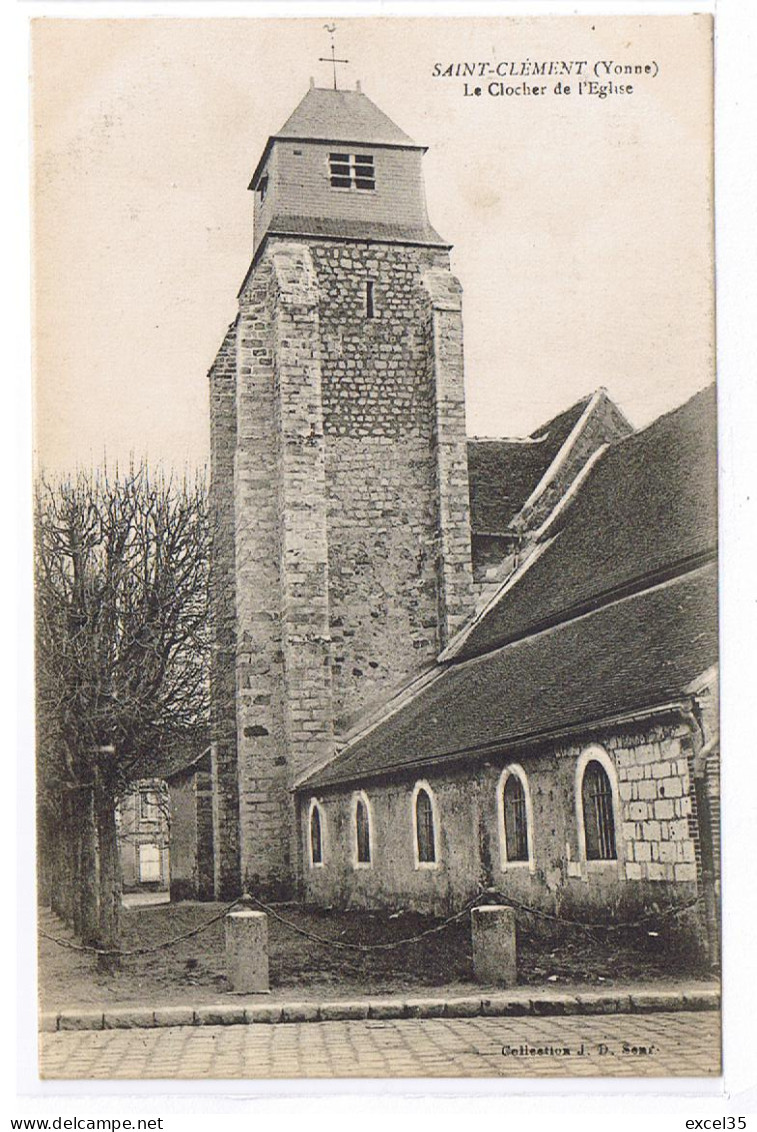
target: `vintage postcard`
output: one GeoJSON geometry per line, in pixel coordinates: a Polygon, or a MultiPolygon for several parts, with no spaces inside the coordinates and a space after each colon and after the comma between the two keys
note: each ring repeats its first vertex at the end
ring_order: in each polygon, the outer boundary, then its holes
{"type": "Polygon", "coordinates": [[[33,21],[35,380],[35,583],[40,1075],[46,1079],[712,1077],[720,1076],[720,831],[713,208],[713,23],[710,15],[404,19],[43,19],[33,21]]]}

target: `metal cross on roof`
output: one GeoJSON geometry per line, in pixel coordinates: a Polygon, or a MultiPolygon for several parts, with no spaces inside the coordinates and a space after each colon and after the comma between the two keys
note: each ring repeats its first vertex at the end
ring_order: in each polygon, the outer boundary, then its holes
{"type": "Polygon", "coordinates": [[[348,64],[349,60],[336,58],[335,53],[335,44],[334,37],[336,29],[336,25],[323,25],[329,33],[331,37],[331,52],[330,57],[319,57],[318,61],[331,63],[333,67],[333,82],[335,92],[338,88],[337,83],[337,64],[348,64]]]}

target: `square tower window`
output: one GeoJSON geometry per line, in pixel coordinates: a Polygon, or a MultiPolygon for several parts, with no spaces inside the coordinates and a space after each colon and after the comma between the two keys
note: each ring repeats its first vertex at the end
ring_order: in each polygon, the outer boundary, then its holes
{"type": "Polygon", "coordinates": [[[342,189],[355,189],[363,191],[375,190],[375,172],[373,155],[340,153],[330,153],[329,158],[330,187],[342,189]]]}

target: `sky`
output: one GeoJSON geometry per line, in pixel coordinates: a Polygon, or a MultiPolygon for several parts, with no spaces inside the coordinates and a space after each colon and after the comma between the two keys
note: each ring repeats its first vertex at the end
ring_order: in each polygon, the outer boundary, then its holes
{"type": "MultiPolygon", "coordinates": [[[[589,392],[603,385],[639,428],[714,380],[710,22],[706,16],[578,17],[339,20],[336,39],[342,87],[356,84],[415,140],[429,147],[423,164],[431,223],[453,246],[452,265],[463,286],[468,432],[472,435],[523,436],[589,392]],[[575,78],[570,96],[553,94],[556,77],[467,80],[484,93],[465,96],[464,78],[435,76],[434,71],[464,61],[514,64],[552,59],[649,65],[652,72],[611,81],[635,86],[632,94],[578,95],[575,78]],[[544,96],[490,96],[490,81],[548,86],[544,96]]],[[[330,48],[324,19],[36,19],[33,32],[34,258],[36,453],[40,465],[55,473],[135,455],[179,469],[201,467],[208,461],[208,370],[230,320],[252,250],[252,198],[246,187],[267,138],[282,125],[314,79],[329,86],[332,68],[318,61],[330,48]]]]}

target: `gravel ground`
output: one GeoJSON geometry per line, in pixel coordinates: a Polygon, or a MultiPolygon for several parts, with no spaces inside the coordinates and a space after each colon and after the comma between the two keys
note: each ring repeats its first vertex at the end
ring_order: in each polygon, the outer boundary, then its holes
{"type": "MultiPolygon", "coordinates": [[[[467,918],[416,944],[366,955],[312,942],[269,917],[271,991],[296,993],[297,999],[394,994],[443,986],[448,993],[464,993],[472,984],[470,928],[467,918]]],[[[222,1001],[227,995],[224,958],[224,932],[222,919],[200,934],[152,954],[123,959],[121,969],[110,976],[97,971],[95,957],[66,949],[40,938],[40,1003],[43,1010],[77,1006],[146,1002],[173,1005],[222,1001]]],[[[642,980],[709,977],[693,959],[677,950],[675,932],[638,930],[631,934],[576,931],[558,936],[535,932],[524,924],[518,935],[519,983],[534,986],[577,985],[599,987],[642,980]]],[[[284,904],[275,911],[302,929],[326,939],[371,944],[404,939],[432,928],[438,921],[412,913],[389,916],[385,913],[332,912],[284,904]]],[[[123,909],[122,948],[148,947],[196,928],[223,910],[223,905],[187,902],[123,909]]],[[[40,928],[59,938],[74,939],[49,911],[40,911],[40,928]]]]}

